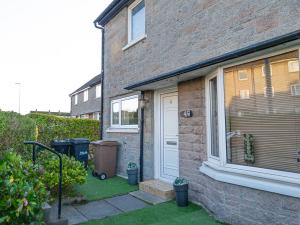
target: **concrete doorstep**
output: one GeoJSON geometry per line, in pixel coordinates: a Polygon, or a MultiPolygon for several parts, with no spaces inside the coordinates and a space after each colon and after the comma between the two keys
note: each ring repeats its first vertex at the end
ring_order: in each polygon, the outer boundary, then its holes
{"type": "Polygon", "coordinates": [[[89,202],[85,204],[67,205],[62,205],[62,220],[60,221],[57,220],[57,205],[54,205],[51,209],[48,217],[50,220],[45,224],[54,225],[76,224],[96,219],[101,219],[112,216],[127,212],[133,211],[139,209],[149,206],[148,204],[128,194],[128,195],[119,196],[107,199],[96,201],[89,202]],[[58,223],[64,221],[67,220],[67,223],[58,223]]]}

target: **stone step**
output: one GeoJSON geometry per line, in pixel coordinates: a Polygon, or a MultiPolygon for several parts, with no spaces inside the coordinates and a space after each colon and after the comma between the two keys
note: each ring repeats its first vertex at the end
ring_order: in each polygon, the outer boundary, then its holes
{"type": "Polygon", "coordinates": [[[139,199],[149,204],[154,205],[155,205],[166,202],[167,200],[164,199],[155,195],[142,191],[138,190],[139,191],[136,191],[129,193],[131,195],[138,199],[139,199]]]}
{"type": "Polygon", "coordinates": [[[174,187],[170,184],[159,180],[149,180],[147,181],[146,181],[139,183],[139,190],[159,197],[165,200],[169,200],[174,199],[175,195],[173,188],[174,187]]]}

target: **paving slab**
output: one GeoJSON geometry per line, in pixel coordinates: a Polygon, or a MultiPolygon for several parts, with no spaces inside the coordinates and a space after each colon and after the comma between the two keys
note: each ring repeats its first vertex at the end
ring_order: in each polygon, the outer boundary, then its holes
{"type": "Polygon", "coordinates": [[[89,220],[97,219],[101,219],[107,217],[116,215],[122,213],[122,211],[115,207],[110,204],[104,200],[100,200],[102,201],[98,201],[90,202],[84,205],[80,205],[74,206],[77,210],[89,220]]]}
{"type": "Polygon", "coordinates": [[[140,200],[128,194],[128,195],[119,196],[104,200],[106,201],[113,206],[124,212],[134,211],[135,210],[147,207],[149,205],[143,201],[140,200]]]}
{"type": "Polygon", "coordinates": [[[143,191],[135,191],[130,193],[129,194],[143,201],[149,203],[147,204],[155,205],[163,203],[169,201],[160,197],[143,191]]]}
{"type": "MultiPolygon", "coordinates": [[[[73,225],[73,224],[77,224],[79,223],[88,221],[88,219],[81,214],[75,207],[71,206],[62,206],[62,210],[61,214],[62,218],[64,218],[68,220],[68,224],[73,225]]],[[[50,221],[56,221],[57,219],[57,208],[56,206],[51,209],[50,217],[50,221]]]]}

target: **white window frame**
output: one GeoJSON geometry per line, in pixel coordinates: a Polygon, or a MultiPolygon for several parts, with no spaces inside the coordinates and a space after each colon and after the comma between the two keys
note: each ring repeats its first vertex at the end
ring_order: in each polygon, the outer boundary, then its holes
{"type": "Polygon", "coordinates": [[[101,96],[101,88],[102,88],[100,84],[98,84],[98,86],[97,84],[95,88],[96,90],[96,98],[100,98],[101,96]]]}
{"type": "MultiPolygon", "coordinates": [[[[134,125],[121,125],[121,117],[122,105],[122,101],[127,100],[133,99],[136,98],[138,99],[138,95],[134,95],[132,96],[126,97],[114,100],[111,101],[111,111],[110,120],[111,128],[138,128],[138,124],[134,125]],[[113,104],[114,104],[117,103],[119,104],[119,123],[117,124],[113,124],[113,104]]],[[[138,107],[139,109],[139,106],[138,107]]]]}
{"type": "Polygon", "coordinates": [[[238,70],[238,76],[240,81],[248,80],[248,75],[247,70],[238,70]],[[243,72],[241,71],[246,71],[247,77],[245,78],[241,78],[240,76],[240,72],[243,72]]]}
{"type": "Polygon", "coordinates": [[[78,103],[78,94],[75,94],[74,97],[74,104],[77,105],[78,103]]]}
{"type": "Polygon", "coordinates": [[[299,65],[300,67],[299,63],[300,65],[299,60],[289,60],[288,63],[288,72],[290,73],[299,72],[299,65]],[[293,67],[290,65],[296,62],[297,64],[298,62],[298,69],[296,70],[292,70],[293,67]]]}
{"type": "Polygon", "coordinates": [[[216,180],[223,182],[234,184],[257,189],[300,198],[300,174],[296,173],[275,170],[269,169],[246,166],[227,163],[226,142],[225,114],[224,91],[225,90],[224,83],[224,69],[237,65],[254,61],[256,60],[281,54],[295,50],[299,50],[299,46],[296,48],[291,48],[281,51],[276,52],[236,63],[224,66],[217,69],[218,70],[206,77],[205,83],[206,103],[207,104],[206,111],[207,142],[207,150],[208,160],[202,163],[201,167],[199,168],[201,172],[216,180]],[[218,100],[219,106],[218,105],[219,114],[218,112],[219,132],[219,157],[217,158],[211,155],[211,149],[210,110],[209,80],[216,76],[217,76],[218,86],[218,100]]]}
{"type": "MultiPolygon", "coordinates": [[[[136,39],[132,39],[132,10],[139,4],[144,0],[135,0],[128,8],[128,42],[127,46],[125,46],[123,50],[124,50],[129,47],[142,40],[145,38],[146,38],[146,22],[145,25],[145,33],[136,39]]],[[[146,20],[146,14],[145,16],[145,22],[146,20]]],[[[146,9],[146,4],[145,7],[146,9]]]]}
{"type": "Polygon", "coordinates": [[[83,101],[86,102],[88,101],[89,97],[89,91],[88,93],[89,90],[88,89],[84,91],[83,94],[83,101]]]}

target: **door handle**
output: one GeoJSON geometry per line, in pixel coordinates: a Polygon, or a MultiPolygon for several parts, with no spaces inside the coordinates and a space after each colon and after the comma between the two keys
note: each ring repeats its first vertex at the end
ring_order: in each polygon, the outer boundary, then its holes
{"type": "Polygon", "coordinates": [[[167,141],[166,144],[169,145],[177,145],[177,142],[175,141],[167,141]]]}

